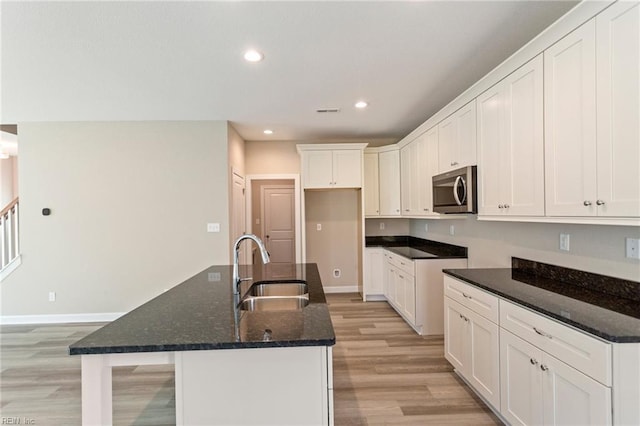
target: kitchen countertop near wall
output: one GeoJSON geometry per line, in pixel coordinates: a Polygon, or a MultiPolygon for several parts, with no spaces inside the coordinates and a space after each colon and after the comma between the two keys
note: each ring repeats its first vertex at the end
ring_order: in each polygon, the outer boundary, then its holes
{"type": "Polygon", "coordinates": [[[409,236],[366,236],[366,247],[382,247],[404,257],[414,260],[456,258],[467,258],[467,248],[440,242],[409,236]]]}
{"type": "Polygon", "coordinates": [[[489,268],[444,270],[445,273],[501,297],[612,342],[625,343],[640,342],[640,283],[514,257],[512,261],[512,268],[489,268]]]}

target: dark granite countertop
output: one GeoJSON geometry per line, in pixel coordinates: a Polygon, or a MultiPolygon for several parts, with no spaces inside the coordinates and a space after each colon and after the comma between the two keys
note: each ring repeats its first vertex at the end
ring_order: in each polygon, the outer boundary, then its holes
{"type": "Polygon", "coordinates": [[[382,247],[401,256],[414,260],[435,259],[460,258],[467,258],[467,248],[450,244],[428,240],[410,236],[373,236],[371,237],[366,237],[366,247],[382,247]]]}
{"type": "Polygon", "coordinates": [[[253,276],[255,280],[242,283],[243,293],[255,282],[274,279],[281,280],[291,279],[306,280],[309,292],[309,305],[296,311],[255,312],[241,311],[238,340],[235,326],[232,287],[232,266],[227,265],[210,267],[69,346],[70,355],[117,353],[252,348],[302,346],[329,346],[335,344],[335,336],[319,274],[316,264],[278,265],[267,264],[253,267],[252,274],[241,267],[241,276],[253,276]],[[263,341],[265,329],[271,329],[271,340],[263,341]]]}
{"type": "Polygon", "coordinates": [[[525,260],[514,258],[512,268],[466,269],[447,269],[445,273],[504,298],[609,341],[620,343],[640,343],[640,287],[640,283],[525,260]]]}

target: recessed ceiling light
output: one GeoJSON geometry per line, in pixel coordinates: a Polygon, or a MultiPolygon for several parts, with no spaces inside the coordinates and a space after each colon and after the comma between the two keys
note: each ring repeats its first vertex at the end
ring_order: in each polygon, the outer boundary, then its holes
{"type": "Polygon", "coordinates": [[[269,135],[273,134],[273,131],[269,129],[265,129],[263,132],[264,134],[269,135]]]}
{"type": "Polygon", "coordinates": [[[257,62],[261,61],[264,57],[264,55],[260,52],[256,50],[252,49],[248,50],[244,53],[244,59],[249,62],[257,62]]]}
{"type": "Polygon", "coordinates": [[[367,107],[368,105],[368,103],[364,101],[358,101],[355,105],[356,108],[362,109],[367,107]]]}

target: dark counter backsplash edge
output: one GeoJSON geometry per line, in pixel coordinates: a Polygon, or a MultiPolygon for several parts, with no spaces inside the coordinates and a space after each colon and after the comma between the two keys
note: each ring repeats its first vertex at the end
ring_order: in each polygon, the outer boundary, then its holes
{"type": "Polygon", "coordinates": [[[639,282],[592,273],[569,268],[515,257],[512,257],[511,265],[512,269],[515,273],[544,278],[562,282],[573,286],[577,286],[609,295],[640,302],[640,282],[639,282]]]}
{"type": "Polygon", "coordinates": [[[365,242],[366,246],[378,246],[397,247],[406,246],[418,249],[423,251],[430,252],[429,249],[438,251],[438,253],[453,256],[467,257],[468,253],[467,247],[453,245],[451,244],[434,241],[411,236],[365,236],[365,242]]]}

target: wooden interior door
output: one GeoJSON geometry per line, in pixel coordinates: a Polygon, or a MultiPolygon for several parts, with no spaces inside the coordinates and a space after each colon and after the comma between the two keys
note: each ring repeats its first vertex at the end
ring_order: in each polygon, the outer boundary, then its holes
{"type": "Polygon", "coordinates": [[[295,264],[295,197],[293,185],[268,185],[262,187],[262,219],[264,240],[270,255],[271,263],[270,267],[273,271],[278,268],[289,268],[295,264]]]}

